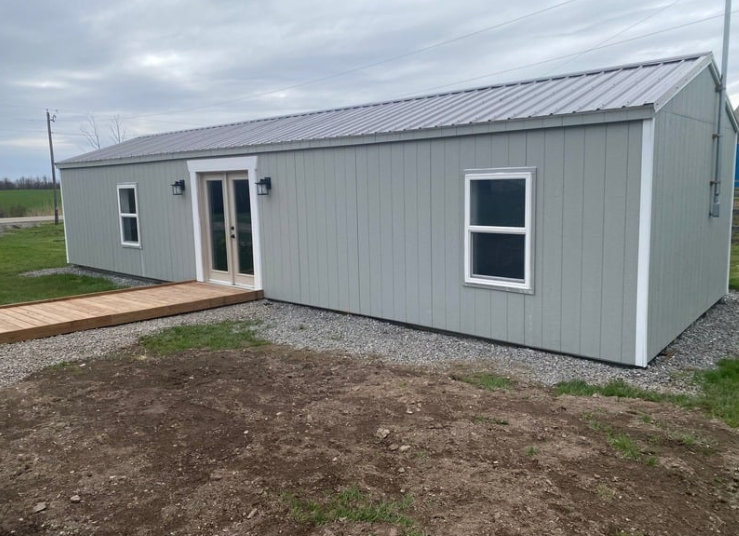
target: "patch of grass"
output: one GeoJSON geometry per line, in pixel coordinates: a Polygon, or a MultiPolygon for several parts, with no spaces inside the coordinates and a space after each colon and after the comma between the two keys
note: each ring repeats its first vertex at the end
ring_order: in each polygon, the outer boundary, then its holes
{"type": "Polygon", "coordinates": [[[626,398],[636,398],[650,401],[659,402],[663,401],[667,399],[667,395],[651,391],[644,390],[630,385],[621,379],[613,380],[603,386],[590,384],[582,380],[577,379],[561,383],[556,386],[556,390],[557,394],[569,394],[579,396],[591,396],[594,394],[598,394],[602,396],[626,398]]]}
{"type": "Polygon", "coordinates": [[[642,414],[639,416],[639,420],[643,423],[645,424],[649,424],[653,422],[653,420],[651,416],[647,414],[642,414]]]}
{"type": "Polygon", "coordinates": [[[702,389],[702,394],[698,396],[695,405],[702,408],[713,416],[722,419],[730,426],[735,428],[739,427],[739,359],[725,359],[718,362],[716,369],[696,372],[695,380],[702,389]]]}
{"type": "Polygon", "coordinates": [[[731,249],[730,269],[730,273],[729,288],[735,290],[739,290],[739,244],[732,244],[731,249]]]}
{"type": "Polygon", "coordinates": [[[511,382],[508,378],[494,374],[488,373],[478,373],[468,376],[451,375],[451,378],[456,381],[460,381],[481,388],[491,391],[510,388],[511,382]]]}
{"type": "Polygon", "coordinates": [[[475,415],[473,418],[474,421],[480,423],[493,423],[498,425],[505,426],[509,425],[508,420],[491,417],[484,415],[475,415]]]}
{"type": "MultiPolygon", "coordinates": [[[[0,211],[1,217],[17,217],[36,216],[53,215],[53,190],[4,190],[0,191],[0,211]]],[[[61,201],[59,192],[57,192],[58,206],[61,215],[61,201]]]]}
{"type": "Polygon", "coordinates": [[[589,384],[582,380],[574,380],[558,384],[556,388],[557,394],[569,394],[579,396],[591,396],[596,393],[605,396],[641,399],[656,402],[670,402],[677,405],[690,408],[700,408],[712,416],[721,419],[730,426],[735,428],[739,427],[739,359],[725,359],[718,362],[716,368],[706,371],[698,371],[693,374],[693,381],[700,387],[701,391],[698,395],[680,395],[659,393],[642,389],[628,385],[622,380],[614,380],[603,386],[589,384]]]}
{"type": "Polygon", "coordinates": [[[619,452],[625,458],[643,462],[649,465],[657,465],[657,458],[653,456],[645,459],[642,454],[637,442],[630,436],[626,434],[615,432],[611,426],[603,423],[594,418],[591,413],[586,413],[582,415],[592,430],[605,433],[607,443],[615,450],[619,452]]]}
{"type": "Polygon", "coordinates": [[[59,274],[37,277],[22,277],[21,274],[29,271],[67,266],[66,260],[63,225],[46,224],[31,228],[14,230],[6,230],[0,237],[0,305],[69,296],[117,289],[118,287],[106,279],[68,274],[59,274]]]}
{"type": "Polygon", "coordinates": [[[618,434],[608,433],[607,441],[611,447],[620,452],[625,458],[635,460],[641,460],[641,453],[639,448],[635,441],[631,437],[626,434],[618,434]]]}
{"type": "Polygon", "coordinates": [[[234,349],[250,346],[260,346],[268,343],[256,337],[253,327],[255,322],[247,321],[241,322],[225,321],[221,323],[180,326],[176,326],[151,335],[142,336],[139,341],[147,350],[160,354],[169,354],[191,349],[209,349],[213,350],[234,349]]]}
{"type": "Polygon", "coordinates": [[[55,364],[48,367],[47,366],[47,370],[52,371],[61,371],[65,370],[69,367],[69,363],[66,361],[62,361],[60,362],[55,364]]]}
{"type": "Polygon", "coordinates": [[[606,485],[601,483],[596,487],[596,491],[598,495],[601,499],[609,501],[613,499],[616,495],[616,491],[612,488],[611,488],[606,485]]]}
{"type": "Polygon", "coordinates": [[[289,507],[290,516],[299,523],[317,526],[326,524],[341,520],[371,523],[386,523],[400,526],[404,529],[403,536],[421,536],[425,534],[416,527],[416,522],[406,514],[413,503],[413,498],[409,495],[398,501],[373,500],[369,495],[361,491],[358,486],[354,485],[329,495],[323,501],[317,501],[301,498],[292,493],[283,493],[282,497],[289,507]]]}

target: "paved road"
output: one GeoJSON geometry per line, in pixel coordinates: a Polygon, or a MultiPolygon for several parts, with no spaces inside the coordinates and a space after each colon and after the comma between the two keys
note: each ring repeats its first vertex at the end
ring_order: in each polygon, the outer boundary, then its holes
{"type": "MultiPolygon", "coordinates": [[[[49,216],[26,217],[14,218],[0,218],[0,225],[13,224],[33,223],[50,222],[54,222],[54,216],[53,215],[49,216]]],[[[60,215],[58,220],[63,221],[63,217],[64,216],[60,215]]]]}

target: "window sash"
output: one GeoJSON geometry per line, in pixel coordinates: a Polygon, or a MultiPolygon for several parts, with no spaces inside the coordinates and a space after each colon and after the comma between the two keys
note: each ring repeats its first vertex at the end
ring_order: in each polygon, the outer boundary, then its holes
{"type": "Polygon", "coordinates": [[[139,216],[138,212],[139,208],[138,193],[136,184],[121,184],[117,186],[117,196],[119,219],[119,225],[121,245],[128,246],[140,247],[141,239],[141,231],[139,223],[139,216]],[[135,208],[137,212],[123,212],[121,204],[121,190],[133,190],[135,208]],[[136,241],[130,240],[126,240],[126,235],[125,231],[126,227],[124,223],[124,219],[131,219],[135,220],[135,224],[137,237],[136,241]]]}
{"type": "Polygon", "coordinates": [[[464,218],[465,224],[464,257],[465,283],[495,288],[514,289],[524,291],[532,291],[532,256],[533,182],[533,171],[482,170],[465,173],[465,209],[464,218]],[[526,188],[524,201],[525,205],[525,227],[485,226],[471,224],[471,209],[472,205],[471,192],[471,183],[475,180],[509,180],[512,179],[524,179],[526,188]],[[525,236],[524,255],[524,279],[513,279],[504,277],[473,274],[473,233],[483,233],[525,236]]]}

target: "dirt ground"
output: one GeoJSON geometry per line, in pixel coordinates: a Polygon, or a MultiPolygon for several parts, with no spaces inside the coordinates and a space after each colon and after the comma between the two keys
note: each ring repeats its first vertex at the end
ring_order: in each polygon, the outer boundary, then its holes
{"type": "Polygon", "coordinates": [[[144,357],[139,347],[111,358],[56,367],[0,391],[0,534],[109,535],[404,535],[601,535],[618,536],[739,534],[739,445],[737,432],[700,414],[664,404],[603,398],[556,397],[551,391],[518,383],[504,391],[486,391],[443,374],[390,366],[379,362],[321,355],[272,346],[244,350],[217,352],[190,351],[174,357],[144,357]],[[322,503],[353,485],[372,501],[406,502],[404,514],[413,523],[357,522],[342,517],[321,525],[297,521],[286,494],[322,503]],[[628,459],[608,441],[627,436],[640,447],[635,459],[628,459]]]}

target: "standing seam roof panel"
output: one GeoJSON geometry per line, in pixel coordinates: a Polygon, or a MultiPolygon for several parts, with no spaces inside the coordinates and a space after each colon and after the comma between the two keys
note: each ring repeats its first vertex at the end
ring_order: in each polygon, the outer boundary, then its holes
{"type": "Polygon", "coordinates": [[[365,105],[222,125],[141,137],[65,160],[60,165],[157,155],[255,146],[409,131],[498,121],[612,110],[655,104],[659,99],[668,96],[700,68],[713,62],[710,54],[695,55],[545,78],[365,105]]]}

